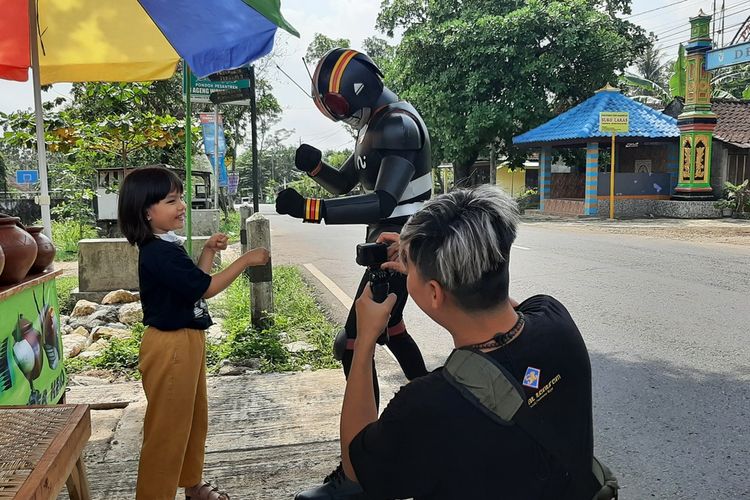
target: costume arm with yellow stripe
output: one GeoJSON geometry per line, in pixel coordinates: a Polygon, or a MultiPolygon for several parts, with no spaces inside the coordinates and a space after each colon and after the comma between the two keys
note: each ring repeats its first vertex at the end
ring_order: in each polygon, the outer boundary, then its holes
{"type": "Polygon", "coordinates": [[[303,222],[319,223],[323,217],[325,212],[325,207],[323,203],[323,200],[315,198],[306,198],[305,200],[303,222]]]}

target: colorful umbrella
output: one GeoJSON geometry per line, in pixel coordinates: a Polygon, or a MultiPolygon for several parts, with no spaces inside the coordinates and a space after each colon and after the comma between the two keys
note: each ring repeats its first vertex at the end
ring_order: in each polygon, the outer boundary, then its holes
{"type": "Polygon", "coordinates": [[[271,52],[277,26],[296,36],[300,35],[282,16],[278,0],[0,0],[0,78],[21,81],[28,80],[28,68],[32,67],[34,79],[39,166],[42,191],[41,203],[45,228],[49,232],[49,204],[39,85],[61,82],[106,81],[146,81],[170,78],[174,73],[179,59],[183,57],[192,72],[201,77],[223,70],[244,66],[271,52]]]}

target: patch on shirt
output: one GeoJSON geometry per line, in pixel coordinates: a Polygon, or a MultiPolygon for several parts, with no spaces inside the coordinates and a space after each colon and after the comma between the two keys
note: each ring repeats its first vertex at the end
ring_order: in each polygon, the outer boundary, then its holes
{"type": "Polygon", "coordinates": [[[523,381],[523,385],[532,388],[537,389],[539,386],[540,373],[541,373],[539,369],[531,367],[528,367],[525,374],[523,381]]]}

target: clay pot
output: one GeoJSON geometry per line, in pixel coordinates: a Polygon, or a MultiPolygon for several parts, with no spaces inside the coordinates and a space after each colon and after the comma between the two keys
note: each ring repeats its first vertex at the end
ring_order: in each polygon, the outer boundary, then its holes
{"type": "Polygon", "coordinates": [[[50,239],[46,235],[42,233],[44,227],[38,226],[26,227],[26,230],[34,239],[38,248],[37,256],[31,268],[31,273],[41,273],[53,262],[56,251],[55,247],[50,239]]]}
{"type": "Polygon", "coordinates": [[[5,260],[5,256],[1,246],[0,249],[0,274],[2,274],[4,268],[5,260]]]}
{"type": "Polygon", "coordinates": [[[17,283],[23,280],[34,263],[37,256],[37,245],[34,239],[29,233],[17,226],[20,222],[20,219],[12,217],[0,218],[0,246],[3,250],[5,255],[5,265],[0,277],[0,285],[8,285],[17,283]]]}

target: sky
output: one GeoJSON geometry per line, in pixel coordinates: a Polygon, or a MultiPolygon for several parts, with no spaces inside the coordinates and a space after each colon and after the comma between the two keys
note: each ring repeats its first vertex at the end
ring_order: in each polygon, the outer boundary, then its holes
{"type": "MultiPolygon", "coordinates": [[[[382,0],[282,0],[282,10],[286,18],[302,34],[300,39],[278,30],[275,62],[306,90],[310,87],[308,74],[303,65],[302,58],[315,33],[322,33],[332,38],[349,38],[353,48],[360,48],[363,40],[371,36],[386,37],[374,28],[382,0]]],[[[273,86],[273,90],[283,109],[283,115],[278,127],[295,131],[287,142],[291,144],[306,142],[322,150],[351,148],[354,142],[341,125],[328,120],[315,107],[311,100],[285,76],[271,65],[266,76],[273,86]]],[[[633,0],[630,20],[659,36],[657,46],[662,48],[666,59],[675,57],[678,43],[689,38],[689,18],[697,15],[700,9],[709,14],[713,11],[714,0],[633,0]]],[[[34,105],[30,82],[21,83],[0,80],[0,112],[11,112],[18,109],[29,109],[34,105]]],[[[746,0],[725,0],[725,45],[729,44],[742,23],[750,16],[750,3],[746,0]]],[[[71,84],[55,84],[49,92],[43,93],[43,99],[48,100],[68,95],[71,84]]],[[[722,2],[718,0],[717,10],[722,2]]]]}

